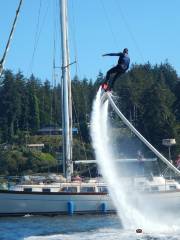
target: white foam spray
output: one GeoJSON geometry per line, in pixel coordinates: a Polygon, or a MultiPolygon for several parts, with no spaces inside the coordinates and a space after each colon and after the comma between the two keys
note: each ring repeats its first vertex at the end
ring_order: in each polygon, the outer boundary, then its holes
{"type": "Polygon", "coordinates": [[[143,228],[147,231],[162,231],[170,229],[167,224],[163,224],[157,221],[152,220],[149,216],[142,214],[141,209],[138,209],[135,202],[132,201],[132,194],[138,194],[133,192],[128,193],[124,186],[125,185],[120,177],[115,164],[113,153],[110,140],[108,136],[109,129],[110,129],[108,121],[108,103],[107,99],[102,105],[101,100],[101,90],[100,88],[94,101],[91,121],[91,131],[92,143],[95,150],[96,158],[98,162],[100,170],[104,178],[107,183],[110,194],[124,228],[129,229],[143,228]]]}

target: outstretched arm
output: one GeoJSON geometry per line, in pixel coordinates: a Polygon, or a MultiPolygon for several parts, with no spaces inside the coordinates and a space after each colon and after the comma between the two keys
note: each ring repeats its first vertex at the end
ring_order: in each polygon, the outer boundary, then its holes
{"type": "Polygon", "coordinates": [[[123,53],[119,52],[121,53],[114,53],[104,54],[101,56],[119,56],[123,53]]]}

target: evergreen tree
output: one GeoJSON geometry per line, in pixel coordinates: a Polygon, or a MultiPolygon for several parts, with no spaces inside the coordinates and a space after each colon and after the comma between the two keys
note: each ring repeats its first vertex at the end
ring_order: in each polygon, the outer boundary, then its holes
{"type": "Polygon", "coordinates": [[[142,105],[141,109],[142,111],[140,117],[140,121],[138,122],[138,126],[144,136],[152,143],[160,148],[162,143],[162,139],[167,138],[175,138],[176,134],[176,131],[175,118],[171,110],[171,107],[173,103],[174,96],[166,86],[158,83],[156,83],[151,86],[151,88],[147,89],[144,93],[141,100],[142,101],[142,105]]]}
{"type": "Polygon", "coordinates": [[[33,75],[32,75],[27,84],[28,94],[28,95],[29,115],[28,113],[29,117],[28,122],[29,127],[32,131],[34,134],[37,131],[40,126],[40,119],[39,106],[39,102],[37,96],[37,81],[34,77],[33,75]]]}
{"type": "Polygon", "coordinates": [[[46,125],[50,125],[52,122],[52,93],[50,85],[50,83],[47,79],[41,87],[39,99],[40,111],[40,120],[41,126],[46,125]]]}
{"type": "Polygon", "coordinates": [[[7,70],[8,71],[5,71],[1,89],[0,104],[0,118],[2,130],[3,137],[4,141],[8,141],[9,142],[16,133],[19,126],[18,122],[21,112],[21,96],[19,83],[11,71],[7,70]]]}

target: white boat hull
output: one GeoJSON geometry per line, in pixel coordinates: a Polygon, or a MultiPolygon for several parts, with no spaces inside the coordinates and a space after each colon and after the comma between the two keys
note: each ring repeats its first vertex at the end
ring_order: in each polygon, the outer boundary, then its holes
{"type": "MultiPolygon", "coordinates": [[[[104,193],[73,193],[53,192],[49,193],[39,192],[28,192],[16,191],[0,190],[0,216],[9,215],[15,215],[38,214],[42,215],[51,214],[70,214],[101,213],[109,213],[116,212],[115,207],[109,195],[104,193]],[[73,206],[70,213],[70,211],[68,204],[72,204],[73,206]]],[[[147,193],[143,192],[139,194],[135,197],[133,201],[137,208],[143,211],[149,211],[176,212],[180,210],[180,190],[170,191],[149,192],[147,193]]]]}
{"type": "Polygon", "coordinates": [[[144,193],[142,196],[142,203],[145,207],[145,208],[150,210],[150,209],[166,211],[167,212],[180,211],[180,191],[178,190],[176,191],[169,191],[149,193],[144,193]]]}
{"type": "Polygon", "coordinates": [[[0,193],[0,215],[15,215],[38,214],[70,214],[68,206],[69,203],[73,205],[73,209],[71,209],[71,213],[102,213],[115,212],[115,209],[110,198],[108,194],[96,194],[98,193],[90,194],[83,193],[78,194],[78,193],[74,194],[70,193],[28,193],[2,190],[0,193]]]}

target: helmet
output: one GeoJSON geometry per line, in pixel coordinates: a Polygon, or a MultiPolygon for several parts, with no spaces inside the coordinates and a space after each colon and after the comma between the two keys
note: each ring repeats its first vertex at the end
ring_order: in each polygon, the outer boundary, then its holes
{"type": "Polygon", "coordinates": [[[123,53],[128,53],[128,49],[126,48],[124,48],[123,53]]]}

